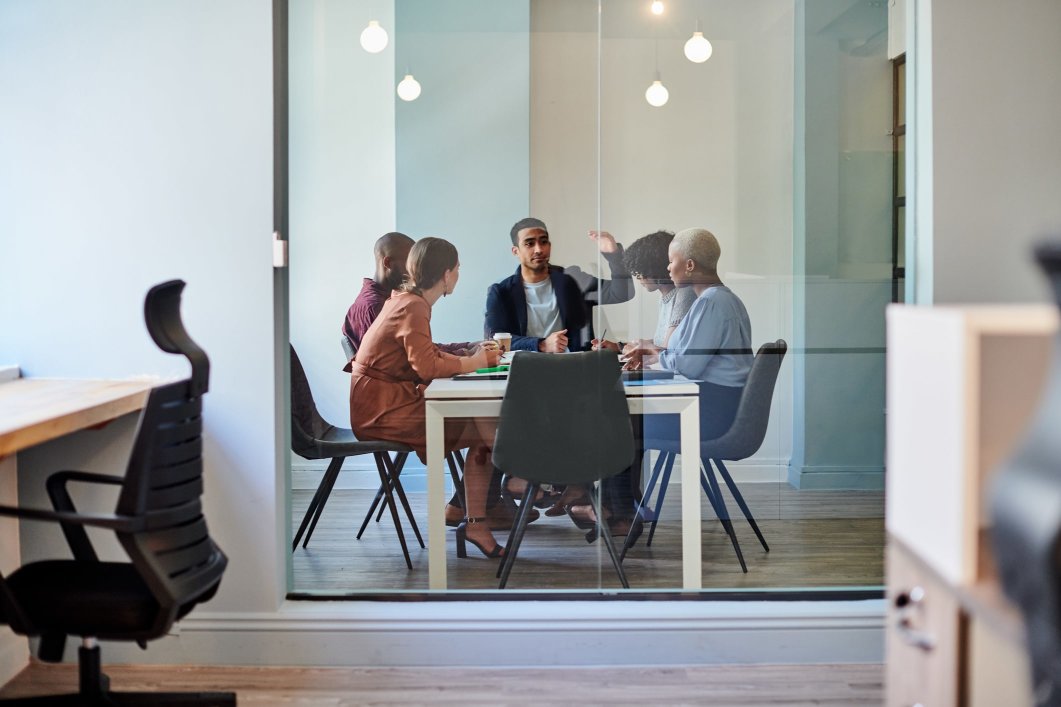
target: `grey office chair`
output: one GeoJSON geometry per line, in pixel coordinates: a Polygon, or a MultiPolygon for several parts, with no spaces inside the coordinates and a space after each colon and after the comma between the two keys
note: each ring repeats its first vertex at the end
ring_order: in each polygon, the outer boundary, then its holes
{"type": "MultiPolygon", "coordinates": [[[[401,469],[412,448],[403,444],[385,441],[360,441],[349,428],[336,427],[324,420],[316,408],[308,380],[295,349],[290,346],[292,451],[306,459],[331,459],[329,465],[306,511],[293,541],[292,548],[294,553],[305,532],[303,547],[307,546],[340,472],[344,460],[348,457],[369,454],[373,455],[381,482],[377,503],[381,495],[386,498],[385,508],[389,507],[407,566],[412,570],[412,564],[398,512],[395,496],[401,503],[418,541],[423,548],[424,543],[400,480],[401,469]],[[390,452],[396,453],[395,459],[391,459],[390,452]]],[[[365,526],[363,522],[359,538],[365,526]]]]}
{"type": "Polygon", "coordinates": [[[146,642],[166,635],[175,621],[215,595],[228,560],[210,536],[203,512],[202,397],[208,390],[209,358],[185,331],[179,310],[184,281],[174,280],[153,287],[146,296],[144,307],[146,326],[155,343],[165,352],[184,355],[191,363],[191,377],[152,388],[142,412],[125,476],[63,470],[49,476],[45,485],[55,511],[0,506],[0,515],[59,523],[74,558],[31,561],[0,580],[0,620],[19,634],[40,637],[38,656],[45,662],[61,662],[67,635],[83,638],[79,654],[79,690],[78,694],[9,700],[4,703],[94,705],[129,704],[236,705],[235,693],[112,693],[101,669],[100,649],[95,639],[133,641],[146,648],[146,642]],[[66,487],[69,483],[109,485],[120,489],[114,514],[82,512],[76,508],[66,487]],[[130,560],[124,562],[100,561],[85,526],[112,530],[130,560]]]}
{"type": "MultiPolygon", "coordinates": [[[[757,452],[765,437],[774,390],[781,364],[787,350],[787,344],[783,339],[761,346],[756,354],[738,405],[734,421],[727,432],[718,438],[700,441],[701,485],[730,539],[743,571],[748,571],[724,500],[712,464],[716,467],[763,547],[768,553],[769,547],[742,495],[723,461],[738,461],[751,456],[757,452]]],[[[675,457],[680,451],[680,443],[672,440],[648,440],[644,441],[644,448],[661,450],[638,510],[640,516],[641,506],[646,505],[662,473],[654,510],[650,517],[654,519],[645,545],[651,544],[669,482],[675,457]]],[[[636,540],[635,527],[631,528],[622,552],[623,559],[636,540]]]]}
{"type": "Polygon", "coordinates": [[[357,352],[357,348],[351,339],[345,334],[343,334],[340,342],[346,357],[348,363],[354,359],[357,352]]]}
{"type": "MultiPolygon", "coordinates": [[[[528,483],[498,571],[500,589],[505,587],[521,545],[533,502],[542,484],[589,484],[618,474],[630,466],[635,456],[634,439],[616,351],[603,350],[561,355],[519,352],[514,357],[502,406],[493,453],[494,465],[510,475],[525,479],[528,483]]],[[[597,532],[604,540],[614,567],[624,589],[629,585],[600,510],[599,489],[591,487],[591,499],[597,510],[597,532]]]]}

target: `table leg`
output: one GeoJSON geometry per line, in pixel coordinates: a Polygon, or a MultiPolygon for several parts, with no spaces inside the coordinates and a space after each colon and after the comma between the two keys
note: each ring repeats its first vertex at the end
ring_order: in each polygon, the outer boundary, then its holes
{"type": "Polygon", "coordinates": [[[701,543],[701,530],[699,434],[699,401],[693,398],[680,412],[681,465],[682,543],[683,590],[698,590],[702,588],[701,543]]]}
{"type": "Polygon", "coordinates": [[[443,467],[444,455],[444,415],[428,401],[426,405],[427,498],[429,590],[443,590],[447,588],[446,543],[446,531],[444,521],[444,471],[443,467]]]}

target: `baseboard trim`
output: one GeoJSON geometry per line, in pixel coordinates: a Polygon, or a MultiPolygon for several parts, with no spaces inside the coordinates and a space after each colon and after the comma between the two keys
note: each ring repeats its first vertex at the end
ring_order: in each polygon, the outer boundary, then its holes
{"type": "Polygon", "coordinates": [[[180,634],[152,643],[148,651],[108,643],[108,662],[191,664],[362,666],[491,666],[652,665],[761,663],[878,663],[883,661],[884,600],[857,601],[757,602],[710,601],[692,602],[433,602],[421,603],[365,602],[285,602],[276,613],[214,613],[199,610],[181,622],[180,634]]]}
{"type": "MultiPolygon", "coordinates": [[[[727,462],[727,466],[737,483],[776,483],[786,481],[790,472],[787,459],[755,459],[745,462],[727,462]]],[[[333,488],[351,490],[375,490],[379,484],[378,472],[374,464],[366,457],[346,460],[333,488]]],[[[291,485],[292,490],[315,490],[320,483],[327,465],[326,461],[300,461],[292,464],[291,485]]],[[[426,468],[410,458],[402,478],[407,491],[414,492],[426,490],[426,468]]],[[[680,485],[680,475],[676,473],[672,476],[671,483],[680,485]]]]}
{"type": "Polygon", "coordinates": [[[850,490],[883,491],[885,482],[885,471],[883,466],[867,466],[863,467],[822,465],[816,466],[791,467],[788,472],[788,481],[794,488],[809,490],[850,490]]]}

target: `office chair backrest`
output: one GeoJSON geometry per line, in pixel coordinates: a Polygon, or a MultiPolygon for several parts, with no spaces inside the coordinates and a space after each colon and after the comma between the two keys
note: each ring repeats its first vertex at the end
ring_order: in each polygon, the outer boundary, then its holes
{"type": "Polygon", "coordinates": [[[558,355],[519,351],[513,358],[493,452],[494,465],[505,472],[534,482],[564,484],[585,483],[614,475],[631,465],[634,454],[634,439],[616,351],[596,351],[558,355]]]}
{"type": "Polygon", "coordinates": [[[182,321],[181,312],[181,297],[185,284],[182,280],[172,280],[152,287],[145,298],[144,310],[145,320],[149,334],[158,346],[167,353],[182,354],[188,359],[192,367],[191,382],[192,394],[197,397],[208,391],[209,360],[206,354],[188,335],[182,321]]]}
{"type": "Polygon", "coordinates": [[[714,440],[704,441],[703,446],[713,450],[706,456],[728,460],[738,460],[746,458],[757,452],[765,437],[776,382],[781,364],[787,350],[787,342],[779,340],[761,345],[755,356],[738,407],[734,421],[727,432],[714,440]]]}
{"type": "Polygon", "coordinates": [[[315,459],[327,456],[320,450],[318,442],[333,426],[323,419],[316,407],[305,371],[292,344],[290,348],[291,408],[291,439],[292,451],[306,458],[315,459]]]}
{"type": "Polygon", "coordinates": [[[210,538],[199,500],[203,491],[201,395],[207,389],[209,363],[206,355],[186,333],[180,315],[180,295],[185,283],[176,279],[149,290],[145,304],[145,318],[149,332],[163,350],[186,355],[192,366],[192,375],[189,379],[154,388],[150,393],[140,418],[137,434],[117,505],[117,514],[141,519],[140,528],[133,532],[118,532],[118,538],[161,606],[171,609],[171,619],[181,607],[216,589],[227,562],[226,557],[210,538]]]}

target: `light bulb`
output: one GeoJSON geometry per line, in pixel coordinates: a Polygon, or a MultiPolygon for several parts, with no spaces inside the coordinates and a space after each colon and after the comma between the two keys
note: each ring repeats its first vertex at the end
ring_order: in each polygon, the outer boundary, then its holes
{"type": "Polygon", "coordinates": [[[706,39],[701,31],[695,31],[693,35],[684,45],[684,54],[689,61],[696,63],[701,63],[705,62],[712,56],[713,48],[709,40],[706,39]]]}
{"type": "Polygon", "coordinates": [[[666,104],[669,98],[669,92],[658,77],[645,92],[645,99],[652,107],[661,107],[666,104]]]}
{"type": "Polygon", "coordinates": [[[664,11],[664,3],[660,0],[654,0],[651,4],[650,8],[652,13],[656,15],[661,15],[664,11]]]}
{"type": "Polygon", "coordinates": [[[411,74],[406,74],[397,87],[397,95],[403,100],[409,102],[417,99],[421,93],[421,86],[411,74]]]}
{"type": "Polygon", "coordinates": [[[375,54],[384,50],[388,43],[388,34],[380,25],[377,20],[371,20],[368,25],[362,32],[360,36],[360,44],[365,51],[375,54]]]}

